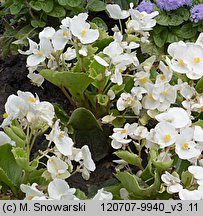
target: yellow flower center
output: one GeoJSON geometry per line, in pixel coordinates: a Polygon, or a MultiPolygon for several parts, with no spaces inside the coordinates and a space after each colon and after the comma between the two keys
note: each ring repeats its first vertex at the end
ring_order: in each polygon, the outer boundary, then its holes
{"type": "Polygon", "coordinates": [[[166,89],[163,93],[163,94],[165,97],[168,96],[168,91],[166,89]]]}
{"type": "Polygon", "coordinates": [[[166,79],[165,75],[161,75],[160,79],[162,80],[162,81],[166,79]]]}
{"type": "Polygon", "coordinates": [[[201,111],[203,111],[203,106],[198,109],[201,111]]]}
{"type": "Polygon", "coordinates": [[[141,13],[141,17],[144,18],[145,14],[143,13],[141,13]]]}
{"type": "Polygon", "coordinates": [[[85,30],[86,29],[82,30],[81,35],[84,36],[86,36],[84,35],[88,32],[85,30]]]}
{"type": "Polygon", "coordinates": [[[133,99],[130,97],[128,98],[127,98],[126,102],[128,103],[132,103],[133,99]]]}
{"type": "Polygon", "coordinates": [[[189,149],[189,147],[188,143],[185,143],[182,145],[182,149],[187,150],[189,149]]]}
{"type": "Polygon", "coordinates": [[[60,133],[59,136],[59,137],[63,139],[65,137],[64,133],[60,133]]]}
{"type": "Polygon", "coordinates": [[[183,59],[180,58],[178,61],[178,64],[181,66],[185,66],[185,64],[183,60],[183,59]]]}
{"type": "Polygon", "coordinates": [[[170,67],[168,65],[166,66],[167,70],[170,70],[170,67]]]}
{"type": "Polygon", "coordinates": [[[126,129],[122,129],[121,132],[121,134],[125,134],[127,132],[126,129]]]}
{"type": "Polygon", "coordinates": [[[145,78],[140,79],[141,84],[145,84],[147,81],[147,77],[143,77],[145,78]]]}
{"type": "Polygon", "coordinates": [[[63,32],[63,37],[67,37],[68,36],[68,32],[66,31],[63,32]]]}
{"type": "Polygon", "coordinates": [[[43,52],[40,51],[36,54],[40,57],[43,56],[43,52]]]}
{"type": "Polygon", "coordinates": [[[27,198],[28,200],[32,200],[34,196],[28,196],[27,198]]]}
{"type": "Polygon", "coordinates": [[[122,73],[123,71],[122,67],[121,69],[120,67],[119,72],[122,73]]]}
{"type": "Polygon", "coordinates": [[[34,103],[36,102],[36,99],[32,97],[29,97],[28,100],[29,102],[34,103]]]}
{"type": "Polygon", "coordinates": [[[195,62],[193,63],[200,63],[201,59],[199,57],[195,57],[193,61],[195,62]]]}
{"type": "Polygon", "coordinates": [[[4,120],[5,119],[8,117],[8,113],[4,113],[3,116],[4,120]]]}
{"type": "Polygon", "coordinates": [[[150,100],[154,100],[153,95],[151,94],[149,94],[149,98],[150,100]]]}
{"type": "Polygon", "coordinates": [[[169,142],[171,140],[171,136],[168,134],[167,136],[166,134],[163,138],[165,142],[169,142]]]}

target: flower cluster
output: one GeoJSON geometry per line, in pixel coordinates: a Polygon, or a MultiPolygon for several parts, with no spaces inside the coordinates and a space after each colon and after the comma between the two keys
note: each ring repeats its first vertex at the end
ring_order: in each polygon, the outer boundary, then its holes
{"type": "MultiPolygon", "coordinates": [[[[64,70],[69,68],[70,64],[67,63],[75,58],[76,58],[76,51],[73,45],[73,41],[79,41],[82,45],[86,45],[92,43],[98,39],[99,35],[99,31],[96,29],[91,29],[90,24],[86,21],[88,17],[88,13],[82,13],[72,18],[67,17],[61,21],[60,29],[56,31],[53,27],[46,27],[43,31],[39,33],[39,38],[40,42],[38,44],[30,39],[28,39],[30,48],[26,52],[19,50],[21,54],[29,55],[27,59],[27,64],[29,71],[28,77],[32,80],[33,84],[35,84],[39,86],[43,83],[44,79],[40,74],[33,72],[40,69],[40,67],[46,67],[50,69],[56,69],[63,68],[64,70]],[[68,48],[65,50],[67,44],[69,44],[68,48]]],[[[82,55],[87,55],[87,51],[85,47],[81,46],[79,53],[82,55]]]]}
{"type": "Polygon", "coordinates": [[[153,10],[154,7],[152,2],[148,0],[143,0],[136,8],[138,11],[143,12],[144,11],[150,14],[151,12],[152,14],[153,10]]]}
{"type": "MultiPolygon", "coordinates": [[[[40,149],[40,158],[44,157],[48,158],[46,166],[46,171],[42,174],[47,181],[50,181],[48,188],[49,199],[77,199],[74,195],[76,189],[70,189],[65,179],[71,176],[73,172],[77,172],[81,173],[83,178],[87,180],[90,176],[90,172],[94,171],[96,168],[94,161],[93,162],[89,148],[86,144],[81,148],[75,148],[73,142],[68,133],[68,128],[64,127],[56,118],[54,106],[50,103],[45,101],[41,102],[38,97],[29,92],[18,91],[16,95],[10,95],[7,100],[5,107],[6,113],[3,115],[5,119],[1,125],[5,132],[0,131],[0,146],[7,144],[12,145],[14,149],[20,149],[28,153],[27,158],[30,157],[31,150],[38,136],[45,133],[45,132],[50,126],[51,132],[45,135],[47,141],[49,141],[48,147],[43,153],[40,149]],[[12,130],[12,123],[17,120],[18,122],[18,128],[15,127],[15,134],[12,130]],[[75,170],[73,168],[73,161],[78,164],[75,170]],[[26,138],[24,132],[26,130],[26,138]],[[52,156],[49,156],[51,152],[52,156]],[[9,137],[12,136],[12,139],[9,137]]],[[[44,194],[36,188],[36,182],[31,186],[25,185],[21,185],[21,190],[27,194],[25,195],[31,199],[45,199],[44,194]]]]}
{"type": "Polygon", "coordinates": [[[203,4],[197,4],[199,5],[194,5],[190,10],[190,16],[193,22],[197,23],[198,22],[202,20],[203,20],[203,4]]]}
{"type": "Polygon", "coordinates": [[[203,45],[202,40],[203,36],[201,33],[195,43],[186,43],[182,41],[177,42],[170,44],[168,48],[168,52],[169,54],[172,58],[169,64],[167,65],[174,71],[181,74],[186,74],[186,76],[190,79],[195,80],[200,79],[203,75],[202,69],[203,63],[202,59],[203,53],[203,45]],[[186,56],[185,53],[189,53],[186,56]]]}
{"type": "Polygon", "coordinates": [[[192,4],[192,0],[156,0],[156,3],[158,7],[162,10],[168,11],[175,10],[179,8],[185,6],[183,5],[191,6],[192,4]]]}

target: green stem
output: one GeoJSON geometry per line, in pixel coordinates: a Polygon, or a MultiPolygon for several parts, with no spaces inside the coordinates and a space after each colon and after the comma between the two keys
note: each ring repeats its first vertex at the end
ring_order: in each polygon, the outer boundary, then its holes
{"type": "Polygon", "coordinates": [[[77,107],[75,103],[71,97],[66,90],[64,86],[61,86],[60,88],[71,104],[75,107],[77,107]]]}

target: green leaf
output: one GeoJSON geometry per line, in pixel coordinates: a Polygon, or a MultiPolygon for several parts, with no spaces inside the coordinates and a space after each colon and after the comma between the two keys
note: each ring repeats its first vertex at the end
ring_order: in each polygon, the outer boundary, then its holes
{"type": "Polygon", "coordinates": [[[54,5],[53,10],[49,13],[47,14],[50,16],[59,18],[60,17],[65,17],[66,13],[65,9],[61,6],[59,5],[54,5]]]}
{"type": "Polygon", "coordinates": [[[19,13],[25,6],[25,5],[21,3],[17,4],[16,3],[12,4],[10,8],[11,14],[15,15],[19,13]]]}
{"type": "Polygon", "coordinates": [[[87,197],[84,192],[79,189],[76,189],[76,191],[74,195],[81,200],[87,200],[87,197]]]}
{"type": "MultiPolygon", "coordinates": [[[[14,157],[11,151],[12,147],[11,145],[7,144],[0,147],[0,168],[4,171],[6,175],[10,180],[13,184],[17,186],[20,183],[22,175],[22,170],[18,165],[16,162],[14,157]]],[[[0,180],[1,178],[1,173],[0,175],[0,180]]],[[[5,175],[4,176],[5,178],[5,175]]],[[[10,185],[10,182],[9,183],[10,185]]]]}
{"type": "Polygon", "coordinates": [[[15,36],[17,39],[22,39],[20,40],[25,39],[27,39],[30,35],[32,32],[32,38],[34,34],[33,33],[34,30],[32,26],[31,25],[27,25],[25,26],[19,30],[15,36]]]}
{"type": "Polygon", "coordinates": [[[203,127],[203,120],[199,119],[198,121],[193,124],[193,125],[200,126],[202,129],[203,127]]]}
{"type": "Polygon", "coordinates": [[[89,0],[87,6],[87,8],[88,10],[97,12],[105,10],[106,6],[106,5],[103,1],[97,0],[89,0]]]}
{"type": "Polygon", "coordinates": [[[128,163],[135,166],[140,167],[142,166],[141,163],[142,162],[141,158],[137,155],[133,153],[127,152],[129,151],[120,150],[114,153],[114,154],[128,163]]]}
{"type": "Polygon", "coordinates": [[[193,179],[193,175],[188,171],[184,171],[186,172],[182,172],[181,177],[181,181],[184,186],[185,187],[190,186],[191,183],[193,179]]]}
{"type": "Polygon", "coordinates": [[[162,54],[164,53],[164,49],[163,47],[161,48],[157,47],[154,43],[150,41],[149,45],[148,43],[141,43],[141,49],[143,54],[145,54],[145,53],[152,56],[155,55],[156,57],[156,59],[161,59],[162,54]]]}
{"type": "Polygon", "coordinates": [[[177,35],[174,35],[176,34],[172,31],[173,32],[169,31],[168,33],[168,37],[166,42],[169,43],[177,42],[181,40],[177,35]]]}
{"type": "Polygon", "coordinates": [[[42,6],[40,1],[38,0],[39,1],[33,0],[31,2],[30,0],[29,6],[30,4],[31,8],[37,11],[39,11],[43,8],[40,6],[42,6]]]}
{"type": "Polygon", "coordinates": [[[12,149],[12,152],[16,161],[18,165],[26,171],[30,172],[34,170],[38,167],[38,161],[37,159],[35,160],[30,164],[29,159],[28,161],[28,156],[24,149],[19,147],[17,147],[12,149]]]}
{"type": "Polygon", "coordinates": [[[183,25],[176,30],[175,33],[177,36],[185,39],[189,39],[195,37],[195,36],[197,33],[197,28],[193,27],[192,24],[193,23],[187,23],[183,25]]]}
{"type": "MultiPolygon", "coordinates": [[[[66,0],[67,3],[70,7],[78,7],[82,5],[83,5],[83,1],[81,0],[67,0],[69,1],[66,0]]],[[[64,1],[65,1],[65,0],[61,0],[64,1]]]]}
{"type": "Polygon", "coordinates": [[[55,111],[55,113],[58,120],[59,118],[61,122],[65,124],[67,124],[69,119],[68,115],[59,104],[55,103],[53,104],[55,111]]]}
{"type": "Polygon", "coordinates": [[[60,88],[63,86],[68,89],[73,96],[80,100],[83,94],[83,93],[92,81],[92,80],[88,75],[84,73],[70,72],[61,72],[45,69],[40,72],[41,75],[47,80],[60,88]]]}
{"type": "Polygon", "coordinates": [[[47,13],[50,13],[54,8],[55,7],[57,6],[54,6],[54,1],[53,0],[49,0],[47,1],[41,2],[43,1],[40,2],[42,10],[47,13]]]}
{"type": "Polygon", "coordinates": [[[31,24],[34,28],[43,27],[47,24],[46,23],[42,21],[37,20],[33,20],[32,19],[31,24]]]}
{"type": "Polygon", "coordinates": [[[23,139],[19,136],[18,135],[16,129],[15,132],[11,129],[13,128],[8,127],[4,127],[3,129],[7,135],[11,138],[11,140],[15,141],[17,147],[24,147],[25,145],[25,139],[23,139]]]}
{"type": "Polygon", "coordinates": [[[6,185],[13,190],[15,190],[14,187],[15,189],[15,185],[10,179],[4,170],[0,167],[0,184],[2,182],[6,185]]]}
{"type": "Polygon", "coordinates": [[[105,136],[105,132],[98,123],[96,119],[92,113],[88,110],[84,108],[79,108],[75,110],[74,111],[69,120],[69,124],[73,127],[74,131],[75,141],[75,145],[80,148],[84,145],[88,145],[92,154],[93,160],[97,161],[101,159],[107,155],[110,148],[110,144],[108,139],[109,133],[108,136],[105,136]]]}
{"type": "Polygon", "coordinates": [[[108,30],[108,28],[106,24],[101,18],[97,17],[95,17],[91,22],[96,24],[99,28],[101,28],[106,31],[108,30]]]}
{"type": "Polygon", "coordinates": [[[157,34],[155,33],[153,34],[153,38],[155,43],[159,48],[163,47],[166,42],[168,35],[168,31],[169,30],[165,29],[164,30],[157,34]]]}
{"type": "Polygon", "coordinates": [[[133,175],[127,172],[120,172],[115,175],[126,189],[127,189],[128,192],[131,193],[131,197],[134,199],[151,199],[155,198],[160,188],[161,183],[160,180],[158,173],[155,173],[154,180],[153,184],[149,186],[150,185],[141,186],[140,183],[140,179],[135,175],[133,175]]]}
{"type": "Polygon", "coordinates": [[[197,83],[196,88],[195,88],[197,92],[201,94],[202,92],[203,94],[203,76],[197,83]]]}

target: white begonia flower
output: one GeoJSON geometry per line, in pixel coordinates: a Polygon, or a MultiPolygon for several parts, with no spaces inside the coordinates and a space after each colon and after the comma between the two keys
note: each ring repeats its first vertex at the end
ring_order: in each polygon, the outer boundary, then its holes
{"type": "Polygon", "coordinates": [[[64,49],[68,41],[72,38],[71,33],[69,28],[62,26],[60,27],[62,28],[57,31],[56,32],[53,37],[52,40],[53,46],[55,51],[62,50],[64,49]]]}
{"type": "Polygon", "coordinates": [[[36,66],[45,61],[46,57],[47,59],[51,53],[52,53],[53,49],[52,45],[49,39],[43,37],[43,38],[40,39],[39,48],[37,48],[33,50],[31,55],[28,56],[27,60],[27,64],[29,67],[36,66]]]}
{"type": "Polygon", "coordinates": [[[192,191],[185,189],[183,189],[179,191],[179,198],[182,200],[200,200],[202,199],[202,195],[200,191],[198,190],[192,190],[192,191]]]}
{"type": "Polygon", "coordinates": [[[156,82],[156,84],[169,82],[171,80],[173,73],[173,71],[171,69],[170,60],[167,56],[166,59],[166,63],[168,64],[167,66],[161,61],[160,60],[159,67],[160,71],[164,74],[161,74],[157,75],[156,80],[155,84],[156,82]]]}
{"type": "Polygon", "coordinates": [[[44,30],[40,32],[39,35],[39,39],[44,38],[42,37],[49,39],[50,41],[53,37],[56,31],[55,30],[53,27],[46,27],[43,29],[44,30]]]}
{"type": "Polygon", "coordinates": [[[59,30],[55,32],[55,33],[52,38],[52,40],[53,46],[55,51],[62,50],[64,49],[68,41],[72,39],[72,35],[70,29],[70,24],[71,18],[67,17],[65,18],[61,21],[62,25],[61,25],[59,30]]]}
{"type": "Polygon", "coordinates": [[[191,99],[195,94],[196,91],[194,87],[191,86],[186,82],[182,83],[178,86],[178,87],[181,95],[187,100],[191,99]]]}
{"type": "Polygon", "coordinates": [[[146,143],[145,147],[148,148],[150,148],[159,149],[159,145],[156,143],[155,136],[155,129],[151,129],[147,137],[146,138],[146,143]]]}
{"type": "Polygon", "coordinates": [[[188,167],[188,171],[192,174],[193,174],[194,178],[198,180],[203,180],[203,167],[199,166],[196,166],[192,165],[188,167]]]}
{"type": "Polygon", "coordinates": [[[76,50],[70,47],[68,47],[66,51],[66,53],[65,51],[62,55],[62,59],[67,60],[65,61],[70,61],[76,58],[76,50]]]}
{"type": "Polygon", "coordinates": [[[44,77],[42,75],[35,73],[29,73],[27,76],[31,81],[33,85],[38,85],[36,86],[40,87],[44,81],[44,77]]]}
{"type": "Polygon", "coordinates": [[[194,135],[193,139],[197,142],[201,144],[203,144],[203,128],[202,128],[199,126],[195,126],[194,129],[194,135]]]}
{"type": "Polygon", "coordinates": [[[184,159],[188,159],[197,158],[201,153],[201,149],[200,151],[199,145],[196,144],[193,140],[194,129],[192,128],[187,128],[183,130],[182,130],[180,134],[177,137],[175,145],[175,152],[178,154],[179,158],[184,159]]]}
{"type": "Polygon", "coordinates": [[[127,137],[132,130],[132,126],[128,123],[126,124],[125,124],[124,128],[114,128],[113,131],[114,133],[110,137],[112,140],[111,144],[114,149],[118,149],[122,148],[122,146],[131,142],[131,139],[127,139],[127,137]]]}
{"type": "Polygon", "coordinates": [[[57,120],[53,126],[52,130],[49,135],[46,135],[46,139],[50,141],[50,142],[54,142],[56,147],[59,151],[62,154],[66,156],[72,155],[72,151],[73,143],[72,139],[71,139],[66,131],[62,131],[60,128],[59,124],[59,120],[57,120]]]}
{"type": "Polygon", "coordinates": [[[170,105],[175,103],[177,96],[177,91],[176,87],[173,86],[168,83],[165,83],[163,89],[162,93],[161,93],[159,98],[160,104],[158,108],[156,108],[160,111],[164,111],[167,110],[170,106],[170,105]]]}
{"type": "Polygon", "coordinates": [[[116,84],[121,85],[123,84],[123,78],[121,72],[119,70],[115,70],[114,74],[111,76],[111,82],[116,84]]]}
{"type": "Polygon", "coordinates": [[[142,100],[143,97],[144,96],[142,95],[147,93],[147,90],[146,89],[142,87],[136,87],[138,86],[134,87],[131,89],[131,91],[132,95],[138,99],[138,100],[142,100]]]}
{"type": "Polygon", "coordinates": [[[167,163],[172,162],[171,156],[173,155],[167,152],[164,151],[160,153],[157,157],[156,161],[159,162],[167,163]]]}
{"type": "Polygon", "coordinates": [[[177,193],[183,189],[183,186],[179,183],[181,182],[180,179],[172,175],[166,171],[165,170],[165,174],[162,174],[161,178],[163,182],[164,182],[167,187],[167,192],[170,194],[177,193]]]}
{"type": "Polygon", "coordinates": [[[201,46],[203,49],[203,33],[200,33],[195,43],[197,45],[201,46]]]}
{"type": "Polygon", "coordinates": [[[114,41],[112,42],[111,42],[108,46],[104,48],[103,53],[107,55],[108,56],[113,60],[115,59],[123,53],[123,49],[120,44],[121,43],[116,42],[118,41],[114,41]]]}
{"type": "Polygon", "coordinates": [[[14,141],[11,140],[9,136],[2,131],[0,131],[0,146],[4,145],[5,144],[9,144],[13,146],[15,146],[16,145],[14,141]]]}
{"type": "Polygon", "coordinates": [[[94,58],[97,62],[105,67],[108,67],[109,65],[104,59],[97,55],[95,55],[94,58]]]}
{"type": "Polygon", "coordinates": [[[159,101],[160,95],[163,91],[164,86],[161,84],[156,84],[146,83],[145,88],[147,91],[147,95],[145,95],[142,101],[143,107],[146,109],[151,109],[153,110],[159,107],[160,103],[160,99],[159,101]]]}
{"type": "Polygon", "coordinates": [[[129,17],[130,15],[129,11],[123,10],[121,10],[120,6],[116,4],[107,4],[106,9],[108,12],[111,18],[117,20],[121,19],[125,19],[129,17]]]}
{"type": "Polygon", "coordinates": [[[101,119],[103,124],[109,124],[113,122],[114,119],[115,121],[116,117],[112,115],[108,115],[106,116],[105,116],[101,119]]]}
{"type": "Polygon", "coordinates": [[[120,198],[123,200],[129,200],[129,193],[125,188],[121,188],[119,192],[120,194],[120,198]]]}
{"type": "Polygon", "coordinates": [[[156,24],[156,20],[152,18],[154,18],[159,14],[158,11],[155,11],[149,14],[144,11],[142,12],[137,11],[139,10],[135,10],[131,9],[130,11],[131,19],[127,24],[127,29],[133,32],[139,32],[148,31],[152,30],[152,29],[156,24]]]}
{"type": "Polygon", "coordinates": [[[88,55],[88,51],[86,46],[82,46],[82,47],[78,52],[80,55],[86,57],[88,55]]]}
{"type": "Polygon", "coordinates": [[[187,112],[182,108],[176,107],[172,107],[174,108],[171,108],[166,112],[159,114],[155,116],[156,120],[158,120],[160,122],[168,122],[174,126],[174,127],[178,129],[179,128],[183,128],[187,126],[191,125],[191,121],[189,116],[187,112]]]}
{"type": "Polygon", "coordinates": [[[129,93],[122,93],[119,98],[116,105],[117,105],[117,109],[120,111],[122,111],[126,109],[127,108],[131,108],[135,114],[135,115],[139,115],[140,111],[142,108],[142,107],[141,103],[137,100],[136,100],[134,96],[129,93]]]}
{"type": "Polygon", "coordinates": [[[65,179],[69,177],[70,175],[71,174],[67,171],[69,167],[66,163],[59,158],[55,156],[53,156],[49,158],[47,162],[47,170],[51,175],[52,179],[58,178],[63,179],[65,179]]]}
{"type": "Polygon", "coordinates": [[[82,177],[86,180],[88,180],[90,176],[90,171],[94,171],[96,168],[94,161],[92,160],[91,153],[88,146],[86,145],[84,145],[81,149],[73,148],[73,152],[71,156],[67,157],[71,160],[76,160],[74,161],[79,162],[80,166],[79,167],[81,168],[77,171],[82,173],[82,177]]]}
{"type": "Polygon", "coordinates": [[[91,153],[88,146],[86,145],[84,145],[81,149],[82,154],[83,162],[82,162],[85,168],[90,171],[94,171],[96,168],[94,161],[92,160],[91,153]]]}
{"type": "Polygon", "coordinates": [[[135,84],[133,85],[137,86],[146,87],[144,86],[148,83],[151,83],[150,77],[150,73],[148,72],[140,71],[142,72],[139,72],[134,75],[136,77],[134,78],[135,84]]]}
{"type": "Polygon", "coordinates": [[[116,96],[113,90],[111,89],[109,89],[107,93],[107,97],[108,96],[110,100],[114,100],[116,96]]]}
{"type": "Polygon", "coordinates": [[[9,125],[13,119],[15,119],[19,118],[20,120],[24,118],[27,113],[29,109],[29,104],[27,103],[21,98],[13,94],[9,96],[5,104],[5,112],[3,116],[4,118],[4,120],[0,126],[0,127],[4,127],[9,125]]]}
{"type": "Polygon", "coordinates": [[[102,189],[98,190],[97,194],[91,199],[94,200],[112,200],[113,198],[113,196],[111,192],[104,191],[103,187],[102,189]]]}
{"type": "Polygon", "coordinates": [[[90,24],[86,22],[87,18],[88,18],[88,14],[86,13],[81,13],[78,15],[73,17],[70,22],[70,28],[73,35],[79,39],[82,44],[88,44],[92,43],[98,39],[99,37],[99,31],[96,29],[90,29],[90,24]]]}
{"type": "Polygon", "coordinates": [[[30,55],[34,52],[32,51],[38,48],[38,44],[32,40],[28,38],[29,46],[29,50],[26,51],[18,50],[19,53],[25,55],[30,55]]]}
{"type": "Polygon", "coordinates": [[[191,105],[191,110],[196,112],[201,113],[203,110],[203,96],[200,96],[195,98],[195,103],[194,101],[191,105]]]}
{"type": "Polygon", "coordinates": [[[42,191],[41,192],[38,188],[37,189],[38,185],[39,184],[33,183],[31,186],[23,184],[20,185],[20,188],[22,192],[26,194],[26,195],[25,199],[27,200],[31,200],[36,197],[44,197],[44,195],[42,191]]]}
{"type": "Polygon", "coordinates": [[[130,137],[135,140],[145,139],[148,135],[149,133],[147,128],[143,126],[139,126],[134,129],[136,130],[131,131],[133,132],[129,134],[130,137]]]}
{"type": "Polygon", "coordinates": [[[176,141],[176,139],[178,134],[174,126],[171,124],[167,122],[159,122],[154,129],[155,131],[154,139],[156,143],[160,145],[160,148],[165,148],[165,147],[173,145],[176,141]]]}
{"type": "Polygon", "coordinates": [[[55,200],[78,200],[78,198],[73,194],[77,191],[76,190],[75,188],[70,188],[68,184],[65,180],[59,179],[54,179],[53,181],[49,183],[48,187],[48,191],[49,197],[55,200]]]}

